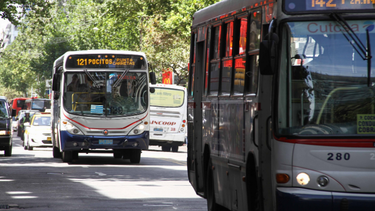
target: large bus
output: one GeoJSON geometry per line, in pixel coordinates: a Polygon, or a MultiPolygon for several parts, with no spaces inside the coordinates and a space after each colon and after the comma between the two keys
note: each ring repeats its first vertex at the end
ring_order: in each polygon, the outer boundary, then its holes
{"type": "Polygon", "coordinates": [[[39,98],[29,98],[31,99],[26,99],[25,103],[27,107],[27,110],[38,110],[42,112],[43,112],[48,109],[51,109],[51,99],[39,98]]]}
{"type": "Polygon", "coordinates": [[[349,210],[374,210],[375,204],[375,101],[375,62],[372,54],[375,48],[375,0],[364,0],[224,0],[194,13],[192,26],[190,66],[188,93],[188,159],[187,164],[189,179],[197,194],[207,199],[208,210],[219,210],[223,208],[234,210],[318,210],[322,211],[349,210]]]}
{"type": "Polygon", "coordinates": [[[15,98],[10,101],[10,106],[11,108],[16,110],[16,116],[18,116],[18,112],[23,109],[27,110],[27,105],[25,101],[31,98],[19,97],[17,98],[15,98]]]}
{"type": "Polygon", "coordinates": [[[149,83],[155,83],[155,73],[149,73],[148,64],[145,54],[140,52],[107,50],[89,50],[87,51],[70,51],[55,60],[53,68],[53,78],[52,89],[53,93],[52,114],[52,134],[53,158],[62,158],[63,162],[70,162],[77,159],[80,152],[104,152],[113,153],[114,158],[130,159],[131,163],[140,163],[141,151],[149,148],[149,83]]]}
{"type": "Polygon", "coordinates": [[[186,143],[187,125],[187,89],[184,87],[176,85],[157,84],[155,85],[150,85],[150,87],[155,89],[154,93],[150,93],[150,145],[157,145],[162,147],[162,151],[167,151],[178,152],[179,147],[186,143]]]}

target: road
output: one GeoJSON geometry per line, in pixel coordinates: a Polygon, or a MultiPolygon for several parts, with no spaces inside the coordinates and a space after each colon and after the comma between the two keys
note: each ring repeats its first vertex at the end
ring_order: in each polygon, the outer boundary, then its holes
{"type": "Polygon", "coordinates": [[[181,147],[178,153],[162,152],[159,147],[153,146],[147,151],[143,151],[140,164],[131,164],[129,160],[114,159],[112,154],[80,154],[79,159],[71,163],[64,163],[59,159],[52,158],[52,148],[35,148],[31,151],[23,150],[20,139],[14,135],[13,143],[13,152],[11,157],[4,157],[2,150],[0,154],[0,210],[15,210],[56,211],[60,210],[99,211],[109,210],[148,211],[189,210],[200,211],[207,210],[205,200],[197,196],[188,181],[186,167],[186,147],[181,147]]]}

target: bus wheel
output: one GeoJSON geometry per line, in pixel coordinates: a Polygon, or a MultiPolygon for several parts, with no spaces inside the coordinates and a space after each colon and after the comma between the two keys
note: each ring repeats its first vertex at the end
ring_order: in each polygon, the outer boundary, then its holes
{"type": "Polygon", "coordinates": [[[135,149],[131,151],[130,156],[130,162],[133,163],[139,163],[141,158],[141,150],[137,149],[135,149]]]}
{"type": "Polygon", "coordinates": [[[12,145],[8,146],[4,151],[4,156],[11,156],[12,152],[12,145]]]}
{"type": "Polygon", "coordinates": [[[63,151],[62,154],[62,161],[65,162],[71,162],[73,159],[73,152],[71,151],[63,151]]]}
{"type": "Polygon", "coordinates": [[[208,211],[221,211],[225,210],[223,207],[217,204],[215,199],[214,184],[212,168],[212,162],[210,158],[207,169],[207,174],[205,186],[207,205],[207,207],[208,211]]]}
{"type": "Polygon", "coordinates": [[[172,146],[172,152],[178,152],[178,150],[179,146],[172,146]]]}
{"type": "Polygon", "coordinates": [[[162,146],[162,151],[166,151],[169,152],[171,148],[170,146],[162,146]]]}
{"type": "Polygon", "coordinates": [[[77,151],[73,151],[72,154],[72,159],[77,160],[79,159],[79,152],[77,151]]]}
{"type": "Polygon", "coordinates": [[[62,154],[59,149],[58,147],[53,147],[53,158],[60,158],[62,157],[61,153],[62,154]]]}
{"type": "Polygon", "coordinates": [[[122,158],[123,154],[120,152],[114,152],[113,155],[115,159],[119,159],[122,158]]]}

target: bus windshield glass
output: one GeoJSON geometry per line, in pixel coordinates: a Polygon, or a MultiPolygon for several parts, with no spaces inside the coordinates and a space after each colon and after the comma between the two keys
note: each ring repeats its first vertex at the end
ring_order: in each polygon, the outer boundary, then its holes
{"type": "Polygon", "coordinates": [[[162,88],[156,88],[155,86],[155,92],[150,94],[150,104],[151,106],[164,107],[179,107],[183,105],[185,96],[184,97],[185,92],[182,90],[178,90],[162,88]]]}
{"type": "Polygon", "coordinates": [[[375,72],[375,65],[374,58],[371,63],[366,56],[370,51],[374,52],[375,46],[375,40],[374,20],[362,20],[358,21],[346,21],[363,45],[365,52],[361,52],[357,44],[353,44],[352,40],[337,21],[292,22],[286,23],[283,32],[283,47],[281,63],[280,81],[290,81],[287,83],[279,83],[278,106],[278,130],[280,135],[330,135],[334,136],[363,135],[375,135],[375,72]],[[371,44],[367,50],[368,41],[371,44]],[[370,35],[367,39],[367,30],[370,35]]]}
{"type": "Polygon", "coordinates": [[[130,72],[126,70],[121,71],[100,71],[95,72],[91,71],[81,72],[69,72],[65,73],[63,102],[65,110],[70,113],[79,115],[112,116],[125,116],[141,114],[147,110],[148,103],[147,86],[147,77],[146,73],[130,72]]]}

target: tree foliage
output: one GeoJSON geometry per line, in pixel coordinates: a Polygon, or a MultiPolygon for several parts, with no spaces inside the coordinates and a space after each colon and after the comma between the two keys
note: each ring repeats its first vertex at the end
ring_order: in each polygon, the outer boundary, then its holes
{"type": "MultiPolygon", "coordinates": [[[[214,3],[220,0],[62,0],[56,1],[34,0],[4,0],[8,5],[14,3],[31,5],[29,11],[21,23],[19,35],[15,41],[3,51],[0,60],[0,79],[5,88],[19,91],[26,94],[32,88],[38,91],[39,96],[44,96],[45,90],[45,80],[50,79],[53,61],[67,51],[98,49],[144,51],[149,61],[161,82],[161,74],[163,69],[172,68],[180,80],[187,79],[187,69],[190,46],[190,28],[193,14],[198,10],[214,3]]],[[[15,18],[18,13],[13,9],[5,9],[4,3],[0,3],[0,11],[3,17],[7,18],[14,23],[18,23],[15,18]]]]}

